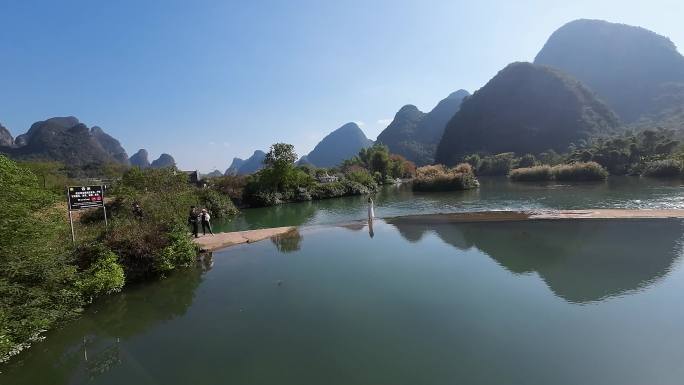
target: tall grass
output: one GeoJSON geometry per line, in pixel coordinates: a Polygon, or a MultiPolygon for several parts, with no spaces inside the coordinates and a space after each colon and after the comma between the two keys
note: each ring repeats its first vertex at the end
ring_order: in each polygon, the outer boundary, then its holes
{"type": "Polygon", "coordinates": [[[608,176],[607,170],[599,164],[595,162],[577,162],[579,163],[566,164],[554,166],[551,170],[555,180],[560,181],[594,181],[605,180],[608,176]]]}
{"type": "Polygon", "coordinates": [[[478,187],[479,183],[475,177],[471,165],[467,163],[462,163],[452,168],[448,168],[442,165],[431,165],[418,168],[416,172],[417,176],[413,181],[412,187],[414,191],[449,191],[473,189],[478,187]]]}
{"type": "Polygon", "coordinates": [[[605,180],[609,174],[602,166],[595,162],[577,162],[577,163],[557,165],[553,167],[546,165],[514,169],[509,174],[509,178],[514,181],[547,181],[551,180],[564,181],[592,181],[605,180]]]}
{"type": "Polygon", "coordinates": [[[678,161],[674,159],[666,159],[664,160],[649,162],[646,166],[643,171],[643,176],[654,177],[671,178],[676,177],[683,176],[683,167],[682,162],[678,161]]]}
{"type": "Polygon", "coordinates": [[[509,178],[514,181],[546,181],[551,180],[553,176],[552,171],[552,167],[547,165],[542,165],[540,166],[533,166],[531,167],[512,169],[509,175],[509,178]]]}

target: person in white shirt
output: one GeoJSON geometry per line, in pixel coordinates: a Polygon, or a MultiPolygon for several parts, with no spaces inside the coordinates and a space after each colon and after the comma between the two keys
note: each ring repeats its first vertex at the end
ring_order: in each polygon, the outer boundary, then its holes
{"type": "Polygon", "coordinates": [[[374,217],[374,205],[373,201],[371,197],[369,197],[368,200],[368,216],[371,221],[374,217]]]}
{"type": "Polygon", "coordinates": [[[211,235],[213,235],[213,233],[210,222],[210,216],[206,209],[202,209],[200,217],[201,217],[201,220],[203,235],[206,235],[207,228],[211,235]]]}

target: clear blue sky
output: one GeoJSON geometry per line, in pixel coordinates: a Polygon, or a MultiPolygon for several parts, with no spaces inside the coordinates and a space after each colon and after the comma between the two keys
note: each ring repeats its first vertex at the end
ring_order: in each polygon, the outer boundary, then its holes
{"type": "Polygon", "coordinates": [[[15,135],[25,132],[32,122],[55,116],[74,115],[89,126],[98,125],[120,140],[130,154],[143,147],[154,157],[169,151],[183,169],[225,169],[234,156],[245,157],[278,141],[293,143],[300,155],[307,153],[325,134],[349,121],[357,121],[373,140],[403,104],[411,103],[426,111],[451,92],[463,87],[472,93],[488,81],[499,70],[512,61],[531,61],[551,33],[566,22],[579,18],[597,18],[645,27],[668,37],[679,46],[684,44],[684,6],[682,0],[642,1],[542,1],[528,0],[506,1],[368,1],[142,1],[0,0],[0,121],[15,135]]]}

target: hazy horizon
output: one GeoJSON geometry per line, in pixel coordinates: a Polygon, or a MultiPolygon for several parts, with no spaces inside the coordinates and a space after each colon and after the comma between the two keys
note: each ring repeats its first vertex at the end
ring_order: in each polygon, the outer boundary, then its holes
{"type": "Polygon", "coordinates": [[[369,138],[374,140],[403,104],[414,104],[425,112],[456,89],[477,90],[506,65],[515,61],[532,61],[553,30],[579,17],[640,26],[670,38],[679,48],[684,42],[684,31],[680,19],[684,6],[675,1],[628,4],[618,1],[566,3],[526,0],[513,4],[499,1],[471,2],[436,1],[428,7],[421,2],[351,2],[328,4],[304,1],[264,5],[201,1],[190,5],[174,1],[95,3],[80,1],[8,1],[0,5],[0,19],[6,28],[0,39],[5,69],[0,76],[0,122],[15,136],[25,132],[33,122],[56,116],[74,115],[89,126],[97,125],[119,140],[130,155],[145,147],[153,159],[163,152],[172,154],[182,169],[226,170],[233,157],[245,158],[275,142],[293,143],[299,156],[307,154],[324,136],[347,122],[356,121],[369,138]]]}

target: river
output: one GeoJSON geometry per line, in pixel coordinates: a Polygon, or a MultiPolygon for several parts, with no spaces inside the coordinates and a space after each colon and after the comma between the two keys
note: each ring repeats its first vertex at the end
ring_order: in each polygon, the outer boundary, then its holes
{"type": "MultiPolygon", "coordinates": [[[[407,215],[460,212],[466,211],[564,209],[609,208],[651,208],[665,209],[684,208],[684,182],[634,177],[610,177],[606,182],[565,184],[557,183],[514,183],[503,177],[480,178],[481,187],[475,190],[441,193],[424,193],[412,192],[409,185],[387,186],[374,196],[376,216],[383,218],[407,215]]],[[[271,227],[329,224],[348,222],[363,219],[367,216],[367,197],[356,196],[325,200],[288,204],[272,207],[246,209],[239,215],[226,221],[214,221],[215,231],[232,231],[271,227]]]]}
{"type": "MultiPolygon", "coordinates": [[[[681,305],[684,288],[684,221],[676,219],[628,220],[561,220],[546,222],[428,224],[389,219],[368,223],[349,221],[363,218],[365,207],[361,197],[246,211],[239,226],[346,223],[342,225],[304,227],[285,236],[215,252],[194,268],[178,271],[162,281],[135,286],[95,303],[75,322],[46,334],[46,338],[1,368],[0,383],[16,385],[117,384],[293,384],[569,384],[676,384],[684,377],[684,309],[681,305]]],[[[387,218],[406,213],[467,210],[610,207],[682,208],[682,188],[676,183],[620,178],[601,184],[559,185],[512,185],[500,179],[484,180],[479,191],[445,194],[414,194],[405,188],[385,190],[376,197],[378,214],[387,218]]]]}

